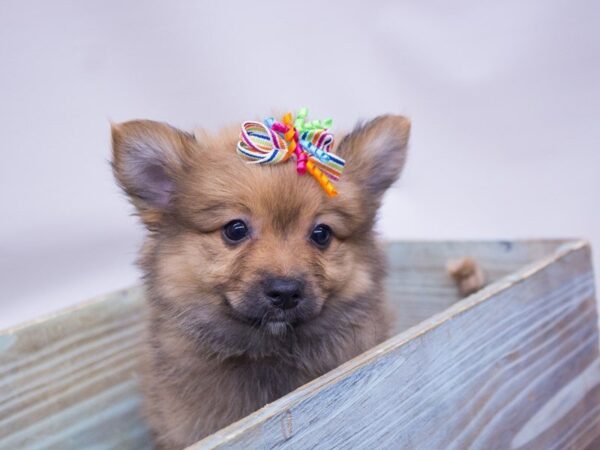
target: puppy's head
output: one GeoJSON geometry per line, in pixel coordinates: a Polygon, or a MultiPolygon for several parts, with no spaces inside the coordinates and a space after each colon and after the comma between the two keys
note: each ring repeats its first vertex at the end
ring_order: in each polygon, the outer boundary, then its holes
{"type": "Polygon", "coordinates": [[[346,169],[337,187],[340,195],[330,199],[310,175],[299,176],[292,161],[266,166],[247,164],[235,152],[240,129],[232,128],[213,135],[202,132],[191,135],[159,122],[133,121],[113,126],[113,166],[117,180],[129,196],[150,233],[140,259],[150,290],[150,299],[163,317],[202,340],[219,353],[268,353],[278,341],[304,327],[326,327],[345,326],[358,318],[352,315],[369,309],[369,303],[377,303],[383,267],[380,254],[374,246],[372,227],[384,192],[397,178],[403,166],[410,125],[408,120],[399,116],[383,116],[360,126],[340,140],[335,152],[346,159],[346,169]]]}

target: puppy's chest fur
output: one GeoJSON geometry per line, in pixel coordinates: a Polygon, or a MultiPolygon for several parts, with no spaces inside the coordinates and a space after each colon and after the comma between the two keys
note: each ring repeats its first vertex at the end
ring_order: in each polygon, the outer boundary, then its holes
{"type": "Polygon", "coordinates": [[[386,314],[372,314],[373,321],[367,321],[363,325],[377,329],[376,333],[361,329],[338,334],[332,333],[329,339],[322,341],[301,341],[281,340],[281,353],[261,357],[233,356],[223,359],[171,326],[162,312],[155,311],[148,322],[149,332],[145,355],[145,367],[142,373],[142,384],[147,397],[145,402],[146,414],[154,431],[160,431],[156,436],[157,443],[165,448],[183,448],[240,419],[343,363],[384,339],[387,333],[386,314]]]}

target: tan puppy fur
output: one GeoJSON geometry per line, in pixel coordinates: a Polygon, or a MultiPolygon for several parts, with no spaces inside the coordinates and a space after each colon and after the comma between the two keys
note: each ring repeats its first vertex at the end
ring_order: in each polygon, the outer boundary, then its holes
{"type": "Polygon", "coordinates": [[[460,259],[447,262],[447,271],[456,283],[460,293],[464,296],[467,296],[483,288],[485,284],[485,279],[483,271],[478,262],[473,257],[464,257],[460,259]]]}
{"type": "Polygon", "coordinates": [[[390,322],[382,285],[386,262],[372,230],[383,193],[397,178],[403,166],[410,126],[408,119],[398,116],[383,116],[360,126],[339,141],[335,152],[347,160],[346,170],[337,186],[340,195],[329,199],[311,175],[298,176],[293,161],[266,167],[248,164],[235,153],[240,128],[227,129],[216,135],[184,133],[165,124],[149,121],[133,121],[113,126],[113,165],[116,179],[129,196],[149,231],[139,261],[145,276],[149,306],[145,367],[142,375],[146,413],[158,445],[171,449],[184,447],[245,416],[386,339],[390,322]],[[297,306],[284,310],[273,305],[265,286],[274,279],[291,280],[298,285],[297,306]],[[248,227],[248,237],[234,244],[224,236],[224,227],[233,220],[243,220],[248,227]],[[332,240],[323,248],[311,241],[311,233],[317,224],[327,224],[332,231],[332,240]]]}

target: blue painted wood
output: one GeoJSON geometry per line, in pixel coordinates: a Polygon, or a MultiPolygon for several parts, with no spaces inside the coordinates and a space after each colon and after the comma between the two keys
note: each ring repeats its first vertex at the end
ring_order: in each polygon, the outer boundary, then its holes
{"type": "MultiPolygon", "coordinates": [[[[352,361],[203,442],[199,448],[251,446],[278,447],[360,443],[355,436],[365,436],[364,445],[378,443],[370,440],[383,436],[392,447],[397,437],[394,429],[401,425],[406,436],[423,426],[423,405],[449,401],[460,383],[433,379],[418,388],[428,396],[416,399],[405,384],[427,376],[429,364],[446,361],[448,371],[455,358],[485,364],[494,353],[473,353],[478,346],[492,346],[493,336],[485,335],[476,343],[449,326],[462,316],[461,330],[467,330],[494,315],[508,324],[523,323],[502,309],[509,304],[526,311],[541,303],[518,287],[524,282],[540,287],[539,281],[528,281],[538,271],[514,272],[528,264],[540,260],[544,271],[551,271],[567,286],[570,273],[569,255],[588,251],[578,243],[561,249],[562,241],[526,241],[520,242],[409,242],[387,244],[390,264],[387,288],[398,317],[397,332],[421,324],[352,361]],[[448,260],[466,256],[476,257],[490,281],[504,279],[456,305],[461,297],[445,269],[448,260]],[[388,422],[389,412],[377,410],[377,404],[399,404],[388,410],[406,422],[388,422]],[[375,432],[367,416],[379,413],[380,432],[375,432]],[[393,392],[381,390],[388,380],[395,380],[393,392]],[[444,347],[443,343],[450,340],[455,346],[444,347]],[[377,400],[376,404],[369,403],[367,396],[377,400]]],[[[142,321],[144,309],[142,288],[134,288],[105,296],[55,315],[0,332],[0,449],[37,448],[151,449],[152,445],[147,428],[140,414],[141,397],[137,386],[139,360],[144,331],[142,321]]],[[[556,395],[535,411],[514,437],[514,443],[524,447],[539,439],[539,428],[551,422],[564,427],[564,418],[556,405],[570,405],[573,410],[581,409],[583,399],[575,392],[582,386],[595,386],[600,369],[590,364],[583,367],[592,354],[585,343],[593,339],[597,330],[589,317],[595,317],[591,304],[569,291],[562,296],[546,294],[544,305],[530,319],[546,320],[547,324],[577,324],[585,351],[575,350],[568,335],[566,344],[557,343],[557,348],[570,348],[578,365],[569,376],[562,375],[563,389],[544,378],[543,387],[556,395]],[[570,308],[584,304],[586,309],[574,316],[570,308]],[[560,321],[563,314],[568,315],[569,321],[560,321]]],[[[483,430],[492,413],[486,409],[478,417],[470,406],[472,425],[456,420],[446,428],[461,443],[475,442],[472,430],[483,430]]],[[[571,286],[577,292],[589,292],[590,261],[578,255],[577,269],[582,281],[571,286]]],[[[573,431],[564,433],[564,443],[585,441],[584,425],[570,422],[573,431]]],[[[485,396],[494,396],[507,387],[499,383],[488,385],[485,396]]],[[[443,443],[444,427],[433,427],[427,433],[443,443]]],[[[527,331],[511,325],[521,342],[527,342],[527,331]]],[[[474,398],[481,402],[481,397],[465,393],[464,399],[474,398]]],[[[518,364],[534,364],[532,360],[517,360],[518,364]]],[[[584,413],[599,416],[592,407],[584,413]]],[[[552,342],[550,333],[542,342],[552,342]]],[[[514,358],[507,349],[506,358],[514,358]]]]}
{"type": "Polygon", "coordinates": [[[142,290],[137,288],[105,296],[54,316],[0,333],[0,449],[26,448],[31,449],[44,448],[151,449],[152,445],[147,428],[139,413],[141,398],[138,388],[136,371],[143,331],[141,322],[142,290]]]}

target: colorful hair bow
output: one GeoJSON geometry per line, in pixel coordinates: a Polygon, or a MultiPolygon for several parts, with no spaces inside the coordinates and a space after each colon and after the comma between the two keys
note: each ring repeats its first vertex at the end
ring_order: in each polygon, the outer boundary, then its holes
{"type": "Polygon", "coordinates": [[[277,121],[272,117],[265,119],[264,122],[247,121],[243,123],[240,138],[237,147],[237,153],[254,164],[275,164],[286,161],[292,157],[296,159],[297,172],[302,175],[308,172],[314,177],[329,196],[336,196],[337,192],[332,182],[339,180],[345,165],[345,161],[331,152],[334,141],[333,134],[328,131],[332,124],[332,119],[307,121],[308,110],[301,107],[295,119],[290,112],[285,114],[281,122],[277,121]]]}

